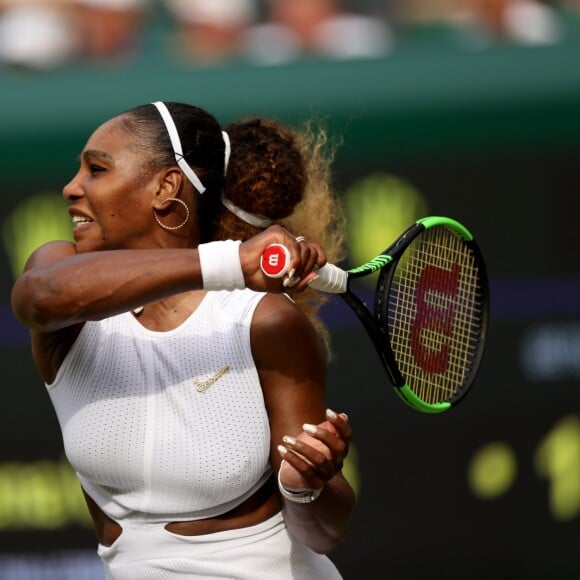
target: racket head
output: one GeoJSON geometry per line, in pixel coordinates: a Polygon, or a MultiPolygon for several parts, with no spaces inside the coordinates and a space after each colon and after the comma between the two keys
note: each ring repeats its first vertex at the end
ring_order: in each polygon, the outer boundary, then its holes
{"type": "Polygon", "coordinates": [[[481,363],[487,334],[489,293],[485,263],[481,252],[471,233],[460,223],[449,218],[435,216],[422,219],[412,226],[384,253],[392,256],[393,261],[380,270],[375,294],[374,319],[384,339],[383,356],[398,395],[415,410],[431,413],[438,413],[449,409],[465,396],[473,384],[481,363]]]}

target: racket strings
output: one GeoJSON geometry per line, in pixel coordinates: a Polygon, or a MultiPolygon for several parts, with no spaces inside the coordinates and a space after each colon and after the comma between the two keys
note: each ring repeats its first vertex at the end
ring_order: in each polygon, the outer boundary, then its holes
{"type": "Polygon", "coordinates": [[[435,403],[453,398],[465,383],[476,354],[483,316],[483,306],[479,272],[475,258],[469,246],[444,227],[436,227],[426,231],[417,238],[402,256],[397,266],[389,292],[387,324],[393,352],[400,370],[410,389],[426,403],[435,403]]]}

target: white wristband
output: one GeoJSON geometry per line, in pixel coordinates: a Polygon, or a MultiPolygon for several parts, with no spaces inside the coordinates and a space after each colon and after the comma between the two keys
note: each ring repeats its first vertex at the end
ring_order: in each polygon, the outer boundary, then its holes
{"type": "Polygon", "coordinates": [[[281,495],[288,500],[295,503],[302,503],[302,504],[314,502],[320,495],[325,486],[318,489],[308,489],[294,492],[285,488],[281,482],[280,475],[283,463],[283,461],[278,472],[278,485],[281,495]]]}
{"type": "Polygon", "coordinates": [[[239,248],[242,241],[227,240],[223,241],[215,241],[198,245],[198,250],[202,276],[203,288],[207,290],[224,290],[245,289],[245,283],[239,255],[239,248]]]}

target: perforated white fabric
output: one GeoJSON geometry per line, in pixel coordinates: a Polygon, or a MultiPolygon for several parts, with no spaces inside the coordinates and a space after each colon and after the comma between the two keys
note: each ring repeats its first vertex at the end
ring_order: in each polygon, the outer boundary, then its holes
{"type": "Polygon", "coordinates": [[[61,367],[54,383],[48,387],[62,430],[67,457],[78,474],[84,488],[107,514],[114,519],[159,522],[199,519],[225,513],[251,495],[270,475],[269,457],[270,431],[261,388],[251,352],[249,332],[252,315],[262,295],[248,290],[231,292],[209,292],[197,309],[181,326],[169,332],[156,332],[145,329],[129,312],[98,322],[87,322],[61,367]]]}

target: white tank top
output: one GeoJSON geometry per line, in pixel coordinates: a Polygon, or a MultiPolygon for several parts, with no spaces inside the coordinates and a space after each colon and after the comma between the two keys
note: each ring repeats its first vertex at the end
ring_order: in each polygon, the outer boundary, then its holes
{"type": "Polygon", "coordinates": [[[250,327],[253,313],[263,294],[244,290],[232,292],[208,292],[194,313],[179,327],[166,333],[147,330],[129,312],[97,322],[87,322],[66,357],[53,384],[47,386],[61,426],[66,454],[84,488],[106,514],[117,520],[128,519],[155,522],[201,519],[225,513],[254,493],[269,476],[270,429],[259,378],[251,352],[250,327]]]}

